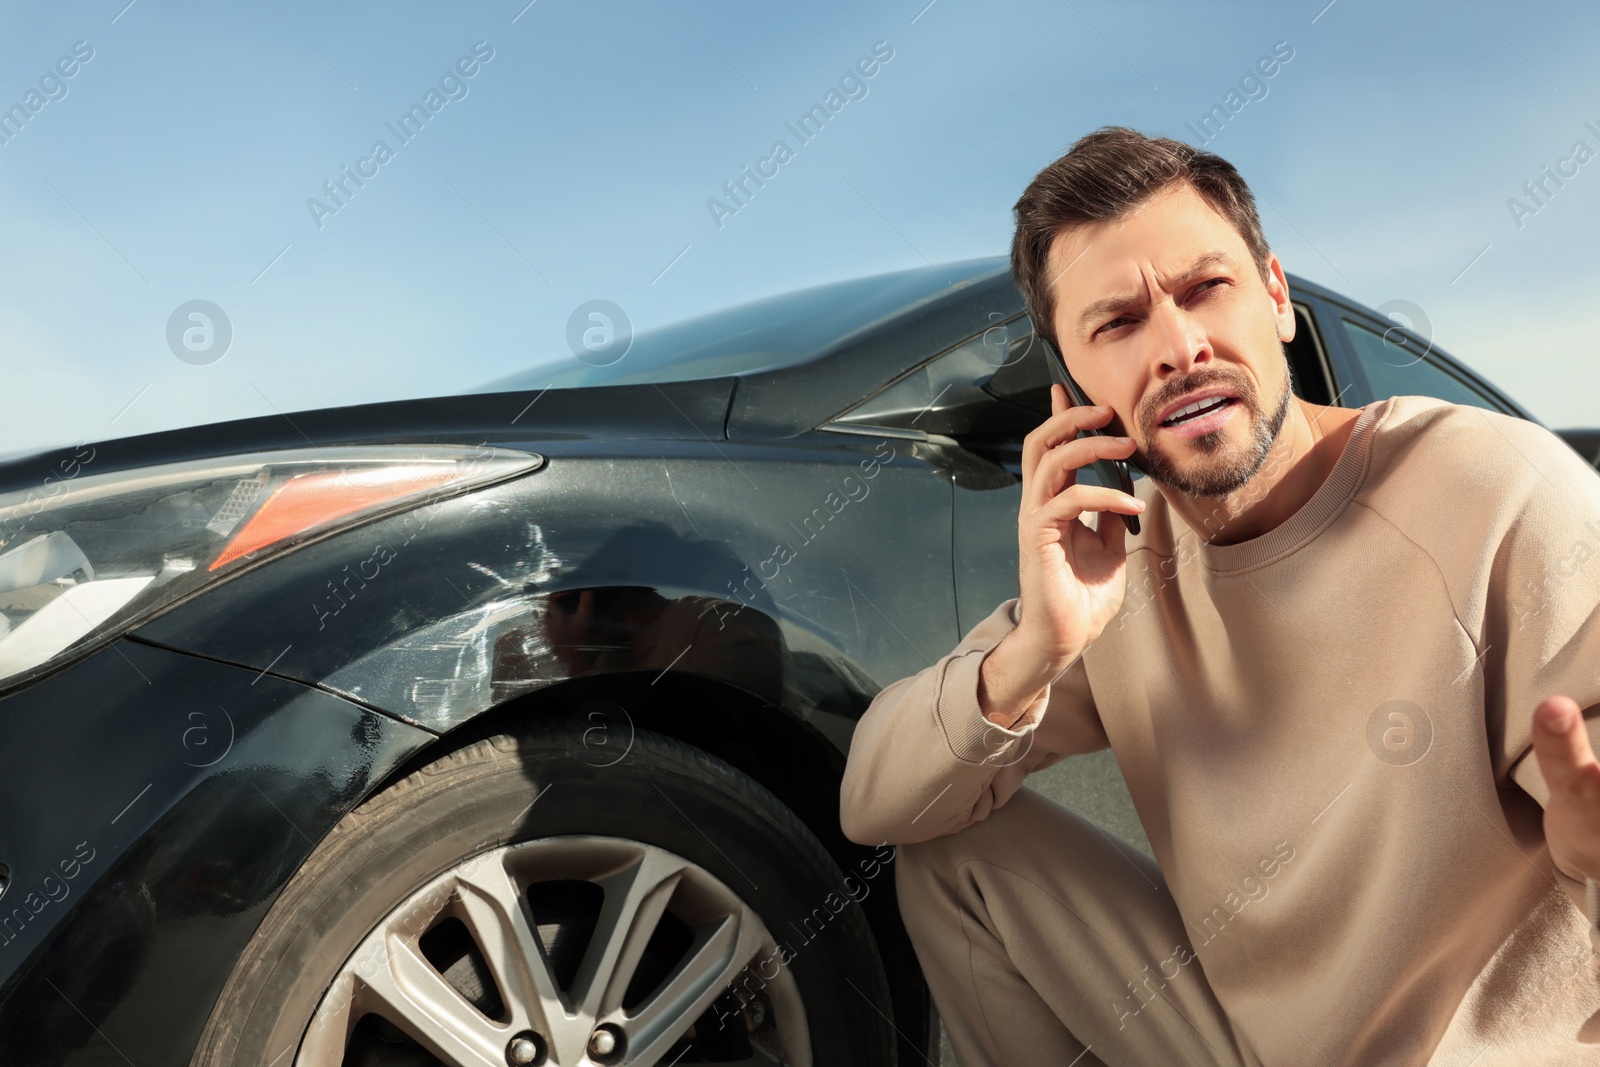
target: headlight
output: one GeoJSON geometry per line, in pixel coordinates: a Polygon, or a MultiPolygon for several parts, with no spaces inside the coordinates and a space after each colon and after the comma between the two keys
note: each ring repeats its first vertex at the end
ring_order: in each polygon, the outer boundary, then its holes
{"type": "Polygon", "coordinates": [[[55,481],[52,488],[0,494],[0,688],[7,687],[101,645],[197,590],[267,557],[331,531],[537,469],[544,459],[530,453],[488,447],[440,446],[371,446],[272,452],[187,462],[55,481]]]}

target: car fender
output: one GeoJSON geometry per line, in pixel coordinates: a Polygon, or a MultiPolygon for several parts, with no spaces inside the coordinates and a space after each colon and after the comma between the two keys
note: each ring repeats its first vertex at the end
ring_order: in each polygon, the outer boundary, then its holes
{"type": "Polygon", "coordinates": [[[136,639],[318,685],[440,735],[496,707],[556,684],[601,673],[681,671],[717,679],[813,725],[843,752],[855,721],[882,685],[928,665],[926,651],[955,642],[948,475],[905,442],[843,436],[812,444],[717,446],[656,442],[655,455],[639,456],[636,444],[534,445],[550,462],[530,476],[373,522],[287,553],[139,627],[136,639]],[[729,489],[744,469],[771,512],[729,489]]]}

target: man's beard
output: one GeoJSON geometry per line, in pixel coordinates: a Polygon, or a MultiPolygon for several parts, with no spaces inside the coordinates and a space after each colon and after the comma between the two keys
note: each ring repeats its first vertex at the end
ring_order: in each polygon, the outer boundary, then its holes
{"type": "Polygon", "coordinates": [[[1246,485],[1265,462],[1286,418],[1291,395],[1288,376],[1271,416],[1262,411],[1254,385],[1247,377],[1216,373],[1175,379],[1146,408],[1140,424],[1145,440],[1155,442],[1161,430],[1156,416],[1167,403],[1197,389],[1221,384],[1234,388],[1250,422],[1251,440],[1243,449],[1227,444],[1227,426],[1188,440],[1188,445],[1201,454],[1196,471],[1187,474],[1158,446],[1137,449],[1127,461],[1157,483],[1192,497],[1225,497],[1246,485]],[[1216,462],[1206,462],[1209,457],[1216,457],[1216,462]]]}

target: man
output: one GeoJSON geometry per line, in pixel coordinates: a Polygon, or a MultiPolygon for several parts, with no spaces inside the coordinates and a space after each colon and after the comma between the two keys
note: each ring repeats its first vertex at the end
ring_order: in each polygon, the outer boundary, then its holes
{"type": "Polygon", "coordinates": [[[1296,327],[1282,266],[1266,245],[1248,187],[1222,158],[1114,126],[1086,136],[1035,178],[1017,204],[1012,270],[1033,319],[1096,408],[1069,407],[1064,389],[1052,387],[1052,415],[1024,440],[1018,590],[936,664],[881,691],[858,724],[841,790],[841,826],[858,843],[897,842],[901,910],[962,1067],[996,1064],[1561,1065],[1600,1062],[1600,970],[1584,909],[1585,877],[1600,877],[1600,769],[1589,746],[1600,725],[1600,477],[1550,432],[1525,421],[1435,399],[1402,395],[1355,410],[1309,404],[1293,396],[1283,346],[1296,327]],[[1031,771],[1110,745],[1158,864],[1020,784],[1031,771]],[[1133,496],[1075,479],[1095,457],[1127,459],[1146,474],[1133,496]],[[1128,535],[1122,514],[1139,515],[1142,532],[1128,535]],[[1088,426],[1115,436],[1076,438],[1088,426]]]}

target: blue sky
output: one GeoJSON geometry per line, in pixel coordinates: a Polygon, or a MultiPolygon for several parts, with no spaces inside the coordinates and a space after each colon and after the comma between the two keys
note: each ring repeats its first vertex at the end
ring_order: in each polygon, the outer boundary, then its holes
{"type": "Polygon", "coordinates": [[[517,370],[573,361],[564,338],[571,311],[595,298],[620,304],[637,330],[802,285],[1007,251],[1013,202],[1031,177],[1083,133],[1108,122],[1200,143],[1192,126],[1280,41],[1294,54],[1205,147],[1232,160],[1257,192],[1267,237],[1289,269],[1371,305],[1405,299],[1425,309],[1435,341],[1489,376],[1551,426],[1600,425],[1596,242],[1600,235],[1600,160],[1586,162],[1534,213],[1515,220],[1507,202],[1582,141],[1600,151],[1599,14],[1586,4],[1519,6],[1503,0],[1393,5],[1361,0],[1219,5],[963,0],[743,4],[714,0],[427,4],[241,0],[220,4],[98,0],[67,5],[6,4],[0,46],[0,108],[32,98],[38,109],[0,148],[0,337],[11,404],[0,427],[0,454],[235,417],[459,391],[517,370]],[[196,298],[223,308],[234,336],[220,360],[186,363],[168,347],[168,318],[196,298]],[[787,129],[877,45],[882,60],[816,138],[802,145],[787,129]],[[784,139],[794,154],[735,214],[717,219],[707,203],[784,139]],[[405,144],[387,128],[453,71],[426,126],[405,144]],[[373,174],[332,214],[307,207],[346,166],[373,174]]]}

